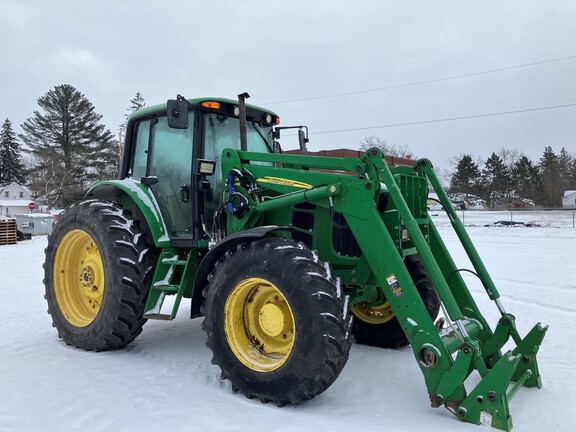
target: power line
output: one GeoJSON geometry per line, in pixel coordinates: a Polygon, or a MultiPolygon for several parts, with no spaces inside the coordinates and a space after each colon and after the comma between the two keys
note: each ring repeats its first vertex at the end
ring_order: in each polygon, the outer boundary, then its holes
{"type": "Polygon", "coordinates": [[[558,109],[572,107],[576,107],[576,103],[571,104],[559,105],[526,109],[510,111],[492,113],[472,115],[439,119],[398,123],[384,125],[355,128],[324,131],[314,132],[310,132],[310,135],[336,133],[356,131],[365,130],[396,127],[415,125],[434,123],[480,118],[515,114],[522,113],[545,110],[558,109]]]}
{"type": "Polygon", "coordinates": [[[370,89],[339,93],[328,95],[272,102],[262,103],[263,106],[284,104],[325,99],[381,91],[420,85],[471,77],[516,69],[529,67],[537,65],[568,60],[576,58],[576,55],[563,57],[518,65],[465,74],[450,76],[441,78],[407,83],[370,89]]]}

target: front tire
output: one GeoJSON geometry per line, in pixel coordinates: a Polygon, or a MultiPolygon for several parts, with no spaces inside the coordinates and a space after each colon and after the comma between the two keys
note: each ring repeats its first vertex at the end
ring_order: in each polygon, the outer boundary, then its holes
{"type": "Polygon", "coordinates": [[[44,281],[48,311],[60,338],[70,345],[87,350],[99,351],[120,348],[131,342],[139,335],[146,320],[142,317],[153,273],[153,251],[146,243],[137,223],[119,206],[110,202],[88,200],[73,205],[65,211],[49,237],[44,267],[45,275],[44,281]]]}
{"type": "Polygon", "coordinates": [[[218,262],[214,271],[209,277],[209,284],[205,291],[206,300],[203,309],[205,317],[203,327],[207,334],[207,345],[213,353],[212,362],[221,368],[222,378],[230,380],[234,389],[265,402],[271,401],[280,406],[287,404],[298,404],[323,392],[335,381],[347,361],[351,343],[349,332],[351,318],[345,306],[346,300],[340,289],[338,281],[332,278],[330,268],[319,261],[317,256],[303,245],[286,239],[268,238],[242,244],[229,251],[218,262]]]}

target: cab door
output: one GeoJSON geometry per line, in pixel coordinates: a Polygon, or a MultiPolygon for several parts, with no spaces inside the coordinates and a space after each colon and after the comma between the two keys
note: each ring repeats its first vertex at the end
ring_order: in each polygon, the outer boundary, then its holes
{"type": "MultiPolygon", "coordinates": [[[[194,236],[192,186],[193,128],[183,129],[169,128],[166,117],[157,117],[152,119],[139,122],[136,131],[136,144],[133,155],[132,177],[156,177],[158,181],[150,186],[160,208],[170,239],[192,240],[194,236]]],[[[194,113],[190,111],[189,115],[193,117],[194,113]]]]}

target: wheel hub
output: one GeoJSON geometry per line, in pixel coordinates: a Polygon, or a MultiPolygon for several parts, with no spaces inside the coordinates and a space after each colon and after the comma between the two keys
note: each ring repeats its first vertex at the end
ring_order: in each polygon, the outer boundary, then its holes
{"type": "Polygon", "coordinates": [[[282,366],[288,359],[294,345],[295,329],[294,318],[287,300],[279,289],[269,281],[261,278],[248,278],[238,283],[231,291],[224,306],[225,328],[226,339],[231,349],[240,362],[252,370],[267,372],[275,370],[282,366]]]}
{"type": "Polygon", "coordinates": [[[91,287],[94,283],[94,273],[91,267],[83,267],[81,270],[80,276],[80,280],[82,284],[85,288],[91,287]]]}
{"type": "Polygon", "coordinates": [[[282,311],[279,307],[274,304],[268,303],[261,308],[259,315],[259,322],[262,329],[266,334],[273,337],[277,336],[281,333],[285,323],[284,315],[282,311]]]}

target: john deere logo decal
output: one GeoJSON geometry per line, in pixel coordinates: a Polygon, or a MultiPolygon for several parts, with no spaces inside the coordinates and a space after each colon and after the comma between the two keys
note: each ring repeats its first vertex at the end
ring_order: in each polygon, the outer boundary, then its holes
{"type": "Polygon", "coordinates": [[[297,181],[282,178],[272,177],[266,176],[266,177],[258,179],[257,180],[258,183],[264,183],[273,184],[291,187],[298,188],[307,189],[312,188],[312,185],[305,183],[297,181]]]}

